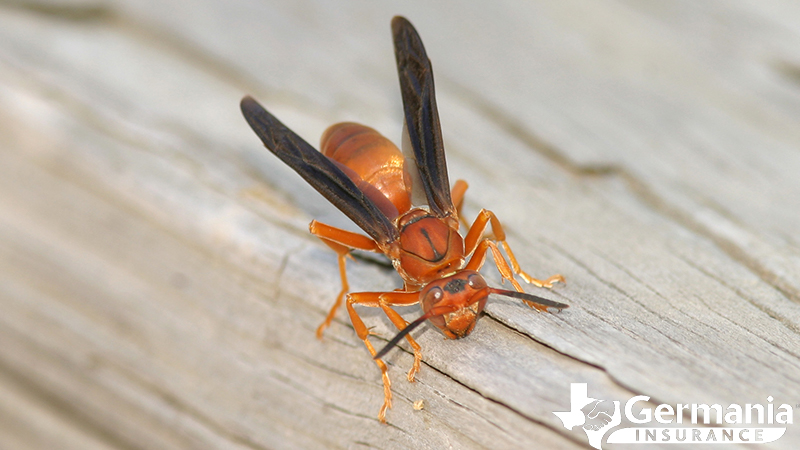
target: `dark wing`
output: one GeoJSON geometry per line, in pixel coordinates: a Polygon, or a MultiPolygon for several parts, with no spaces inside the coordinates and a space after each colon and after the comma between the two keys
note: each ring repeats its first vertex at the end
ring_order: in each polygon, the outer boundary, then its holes
{"type": "Polygon", "coordinates": [[[392,21],[392,29],[406,125],[423,188],[432,213],[439,217],[455,215],[455,208],[452,203],[443,142],[435,97],[432,67],[419,36],[411,23],[403,17],[397,16],[392,21]]]}
{"type": "Polygon", "coordinates": [[[268,149],[294,170],[327,199],[377,242],[383,244],[394,241],[399,237],[399,233],[388,218],[379,209],[333,161],[318,151],[269,113],[253,98],[246,96],[241,100],[241,110],[248,123],[268,149]]]}

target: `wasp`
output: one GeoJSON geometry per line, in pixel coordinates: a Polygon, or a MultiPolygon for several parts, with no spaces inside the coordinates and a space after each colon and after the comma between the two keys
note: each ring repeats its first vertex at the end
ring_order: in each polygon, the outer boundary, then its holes
{"type": "Polygon", "coordinates": [[[354,123],[337,123],[324,131],[319,152],[247,95],[241,100],[241,109],[246,120],[265,146],[354,222],[367,236],[314,221],[310,222],[309,231],[337,253],[342,288],[327,316],[315,333],[320,338],[333,319],[343,300],[356,334],[363,342],[381,371],[384,391],[384,401],[377,418],[383,423],[392,398],[391,384],[386,365],[381,358],[404,337],[413,351],[415,360],[406,376],[413,382],[422,360],[421,348],[408,332],[427,321],[440,329],[447,339],[465,338],[473,329],[491,293],[519,299],[528,306],[544,311],[549,308],[562,309],[568,305],[525,293],[515,275],[536,286],[550,288],[554,282],[565,282],[560,274],[539,281],[522,271],[506,239],[503,227],[493,212],[483,208],[464,236],[459,232],[462,206],[467,183],[460,179],[450,188],[435,94],[432,67],[417,31],[407,19],[396,16],[391,24],[405,119],[403,151],[372,128],[354,123]],[[389,258],[404,282],[403,289],[386,292],[350,292],[346,272],[346,259],[353,250],[381,253],[389,258]],[[356,310],[356,306],[380,308],[400,331],[381,351],[376,351],[368,338],[370,333],[356,310]],[[490,252],[502,279],[510,282],[516,291],[491,288],[479,272],[486,259],[490,252]],[[420,304],[423,314],[410,324],[392,307],[420,304]]]}

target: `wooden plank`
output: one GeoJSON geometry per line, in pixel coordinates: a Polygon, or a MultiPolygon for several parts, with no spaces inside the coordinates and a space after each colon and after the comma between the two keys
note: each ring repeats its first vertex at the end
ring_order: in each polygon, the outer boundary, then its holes
{"type": "MultiPolygon", "coordinates": [[[[584,432],[566,430],[553,412],[569,409],[570,382],[588,382],[590,396],[623,402],[635,395],[648,395],[651,406],[661,403],[767,403],[795,405],[800,397],[800,276],[798,146],[799,9],[792,3],[596,2],[460,3],[458,8],[409,2],[399,10],[372,3],[268,5],[243,0],[224,4],[115,2],[99,8],[80,3],[6,7],[0,17],[0,296],[0,446],[15,448],[413,448],[588,448],[584,432]],[[419,29],[434,65],[451,178],[468,179],[467,216],[487,207],[499,214],[523,268],[539,277],[562,272],[569,284],[541,294],[572,305],[561,314],[537,314],[508,299],[494,298],[472,336],[449,342],[428,326],[415,333],[426,355],[416,384],[403,380],[411,361],[407,347],[388,356],[395,400],[386,426],[374,420],[383,397],[379,373],[342,313],[320,342],[313,335],[339,289],[335,256],[306,232],[312,218],[351,228],[345,219],[262,147],[237,111],[239,97],[250,93],[312,144],[330,122],[353,120],[367,123],[396,141],[402,118],[388,24],[397,12],[406,15],[419,29]]],[[[398,288],[398,275],[381,265],[359,259],[348,267],[354,291],[398,288]]],[[[375,311],[363,311],[376,345],[395,334],[390,322],[375,311]]],[[[800,428],[794,425],[770,448],[795,448],[800,441],[800,428]]],[[[500,280],[489,262],[484,272],[495,285],[500,280]]]]}

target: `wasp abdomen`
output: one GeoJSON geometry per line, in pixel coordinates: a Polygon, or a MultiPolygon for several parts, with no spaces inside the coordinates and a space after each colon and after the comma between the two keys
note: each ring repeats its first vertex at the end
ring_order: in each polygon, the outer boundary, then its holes
{"type": "Polygon", "coordinates": [[[345,122],[332,125],[322,135],[320,148],[323,154],[353,170],[366,182],[373,186],[385,196],[397,209],[400,215],[411,209],[409,179],[404,170],[404,157],[401,151],[389,140],[372,128],[357,123],[345,122]]]}

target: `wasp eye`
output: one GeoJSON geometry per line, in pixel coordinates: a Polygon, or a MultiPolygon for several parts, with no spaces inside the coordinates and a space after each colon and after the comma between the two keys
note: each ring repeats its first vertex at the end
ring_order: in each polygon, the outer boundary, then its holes
{"type": "Polygon", "coordinates": [[[475,290],[485,288],[487,284],[482,276],[478,273],[474,273],[468,277],[468,284],[470,288],[477,289],[475,290]]]}
{"type": "Polygon", "coordinates": [[[424,294],[424,298],[422,300],[423,310],[427,311],[433,307],[437,304],[443,300],[444,294],[441,288],[437,287],[432,287],[428,292],[424,294]]]}

